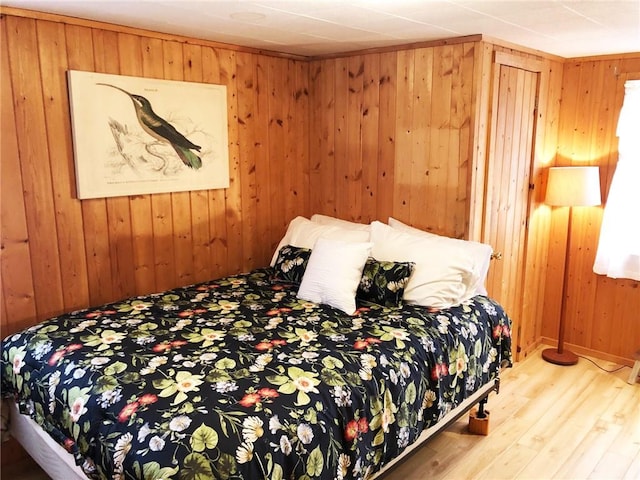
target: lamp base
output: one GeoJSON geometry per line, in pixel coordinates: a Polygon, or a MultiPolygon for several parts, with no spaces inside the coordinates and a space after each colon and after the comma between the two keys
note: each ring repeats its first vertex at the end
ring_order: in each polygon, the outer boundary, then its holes
{"type": "Polygon", "coordinates": [[[548,362],[559,365],[567,366],[576,364],[578,361],[578,356],[571,351],[565,350],[560,354],[557,349],[544,349],[542,353],[542,358],[548,362]]]}

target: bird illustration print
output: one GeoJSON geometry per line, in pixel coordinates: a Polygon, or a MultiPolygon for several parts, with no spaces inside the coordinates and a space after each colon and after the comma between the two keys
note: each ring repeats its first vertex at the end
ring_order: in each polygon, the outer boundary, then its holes
{"type": "Polygon", "coordinates": [[[199,152],[201,147],[191,142],[172,125],[167,121],[155,113],[149,100],[141,95],[133,94],[119,87],[105,83],[96,83],[99,85],[113,88],[122,92],[129,96],[133,103],[138,121],[143,130],[152,137],[157,140],[171,145],[183,163],[188,167],[196,170],[202,167],[202,160],[193,150],[199,152]]]}

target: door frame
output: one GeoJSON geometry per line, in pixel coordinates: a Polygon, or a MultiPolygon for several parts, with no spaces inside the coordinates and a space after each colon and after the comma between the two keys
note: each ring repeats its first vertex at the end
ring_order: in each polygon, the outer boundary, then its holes
{"type": "Polygon", "coordinates": [[[526,210],[526,220],[521,270],[516,277],[520,294],[520,302],[516,310],[508,313],[515,318],[517,327],[512,333],[514,358],[519,361],[538,345],[534,341],[522,346],[522,339],[539,338],[535,333],[540,327],[544,297],[544,277],[542,273],[546,264],[547,246],[540,235],[538,225],[532,225],[534,211],[544,200],[544,181],[543,168],[551,159],[543,159],[549,80],[549,62],[502,51],[493,51],[489,84],[485,91],[490,93],[486,121],[490,125],[486,132],[486,141],[487,151],[484,165],[478,165],[478,171],[480,175],[482,198],[476,201],[472,217],[478,221],[472,229],[481,240],[485,242],[487,211],[490,195],[488,188],[492,165],[491,160],[496,152],[496,144],[494,137],[497,127],[498,96],[500,84],[501,66],[513,67],[537,74],[535,117],[533,128],[531,154],[529,167],[529,185],[526,210]]]}

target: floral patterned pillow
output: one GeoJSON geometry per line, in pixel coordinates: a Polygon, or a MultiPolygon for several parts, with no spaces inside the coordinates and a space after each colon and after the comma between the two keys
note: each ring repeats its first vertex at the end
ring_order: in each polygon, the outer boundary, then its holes
{"type": "Polygon", "coordinates": [[[401,307],[404,290],[415,267],[415,263],[407,262],[379,261],[371,257],[369,257],[365,265],[360,283],[358,289],[356,298],[361,301],[364,301],[390,307],[401,307]]]}
{"type": "Polygon", "coordinates": [[[311,249],[292,246],[293,245],[286,245],[279,250],[277,259],[274,265],[274,280],[296,284],[300,284],[305,272],[307,264],[311,254],[311,249]]]}

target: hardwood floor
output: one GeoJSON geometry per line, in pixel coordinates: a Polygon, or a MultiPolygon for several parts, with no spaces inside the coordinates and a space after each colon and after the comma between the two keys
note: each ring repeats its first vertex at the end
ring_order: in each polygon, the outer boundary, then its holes
{"type": "MultiPolygon", "coordinates": [[[[549,364],[540,358],[540,348],[514,367],[503,372],[500,394],[491,394],[487,409],[490,413],[489,436],[467,434],[468,418],[464,417],[430,441],[404,462],[385,476],[383,480],[481,479],[640,479],[640,383],[628,385],[629,367],[614,373],[606,373],[582,357],[576,366],[564,367],[549,364]]],[[[0,480],[49,480],[47,476],[32,462],[25,461],[2,470],[0,480]]],[[[592,359],[605,369],[612,370],[617,366],[604,361],[592,359]]]]}
{"type": "MultiPolygon", "coordinates": [[[[640,384],[628,385],[629,367],[614,373],[606,373],[582,357],[577,365],[567,367],[554,365],[541,360],[541,347],[514,367],[503,372],[500,393],[491,395],[486,409],[490,412],[489,436],[467,434],[468,418],[463,418],[433,439],[389,474],[384,480],[471,479],[640,479],[640,384]]],[[[591,359],[607,370],[614,370],[617,366],[608,362],[591,359]]]]}
{"type": "Polygon", "coordinates": [[[27,458],[22,460],[18,463],[7,466],[3,466],[0,472],[0,476],[1,480],[50,480],[50,477],[31,459],[27,458]]]}

